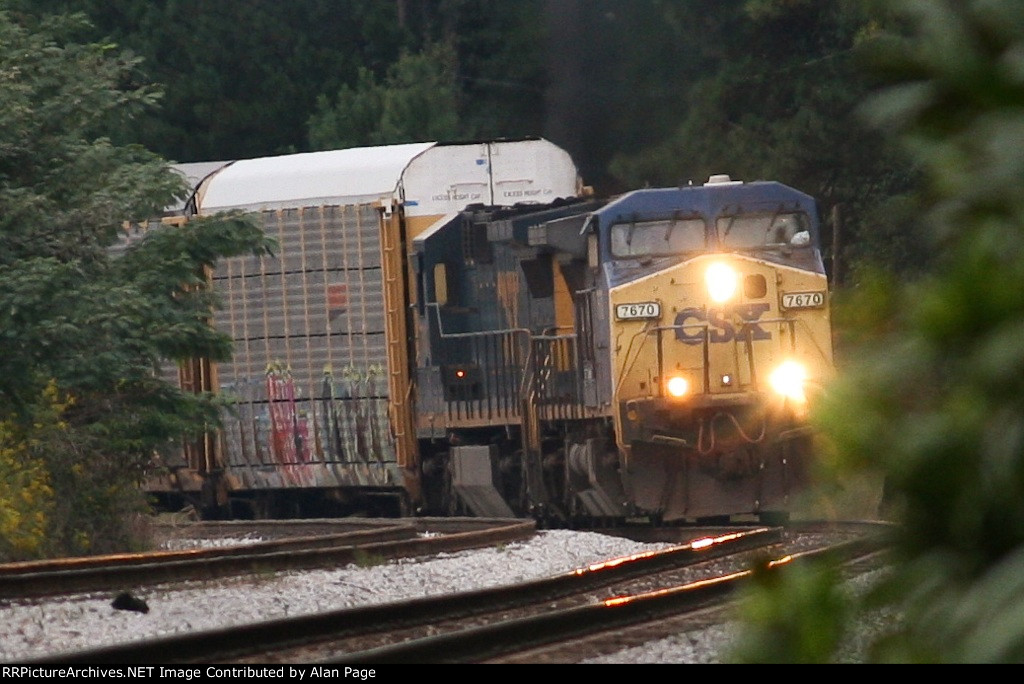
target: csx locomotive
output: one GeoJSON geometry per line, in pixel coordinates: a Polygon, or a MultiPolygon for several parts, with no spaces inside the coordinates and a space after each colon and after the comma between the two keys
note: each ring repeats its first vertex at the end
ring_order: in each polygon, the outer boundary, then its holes
{"type": "Polygon", "coordinates": [[[805,412],[833,371],[828,285],[820,253],[818,213],[813,198],[777,182],[742,182],[718,175],[701,185],[639,190],[601,201],[586,191],[568,155],[545,140],[532,139],[451,145],[428,143],[294,155],[224,164],[199,183],[191,211],[203,214],[235,207],[255,212],[280,245],[276,256],[236,258],[216,267],[211,280],[223,303],[214,323],[234,338],[234,359],[216,366],[197,360],[178,369],[183,387],[223,393],[236,403],[218,434],[179,453],[162,454],[147,488],[167,505],[193,501],[210,513],[244,516],[423,513],[436,515],[519,516],[557,523],[640,518],[659,522],[785,515],[807,483],[813,455],[805,412]]]}

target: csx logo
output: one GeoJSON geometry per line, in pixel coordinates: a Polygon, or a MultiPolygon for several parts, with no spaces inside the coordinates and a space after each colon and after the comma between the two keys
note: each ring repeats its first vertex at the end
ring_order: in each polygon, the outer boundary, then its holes
{"type": "Polygon", "coordinates": [[[737,338],[746,339],[748,332],[751,340],[771,340],[771,333],[761,328],[757,322],[770,307],[766,302],[755,304],[736,305],[722,309],[687,308],[679,312],[675,319],[675,334],[677,339],[684,343],[692,345],[702,344],[704,337],[704,326],[694,323],[708,323],[708,342],[715,343],[730,342],[737,338]],[[739,331],[735,326],[739,320],[739,331]]]}

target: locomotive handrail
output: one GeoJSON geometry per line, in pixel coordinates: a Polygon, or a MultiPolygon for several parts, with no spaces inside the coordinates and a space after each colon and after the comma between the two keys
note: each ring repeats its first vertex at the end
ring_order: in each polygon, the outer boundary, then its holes
{"type": "Polygon", "coordinates": [[[795,328],[798,323],[803,328],[818,353],[823,360],[830,361],[824,350],[821,347],[817,338],[810,329],[808,322],[804,319],[783,319],[763,319],[764,323],[789,322],[791,330],[791,342],[795,346],[795,328]]]}
{"type": "MultiPolygon", "coordinates": [[[[449,333],[444,331],[443,324],[440,314],[440,304],[436,302],[425,302],[425,306],[433,308],[436,314],[438,325],[439,336],[447,339],[456,338],[479,337],[491,335],[524,334],[531,340],[575,339],[579,336],[575,332],[567,334],[547,333],[536,334],[527,328],[511,328],[459,333],[449,333]]],[[[572,330],[570,326],[559,326],[559,328],[566,328],[572,330]]]]}
{"type": "Polygon", "coordinates": [[[529,337],[533,332],[526,328],[511,328],[495,330],[466,332],[466,333],[445,333],[440,313],[441,304],[434,302],[425,302],[424,305],[434,309],[436,314],[438,326],[438,332],[441,338],[455,338],[480,337],[488,335],[511,334],[520,333],[525,334],[529,337]]]}
{"type": "Polygon", "coordinates": [[[571,326],[563,326],[556,326],[545,329],[545,331],[541,333],[539,337],[551,337],[555,338],[562,337],[576,337],[575,328],[571,326]],[[563,330],[574,331],[567,334],[564,333],[560,335],[557,330],[563,330]]]}
{"type": "MultiPolygon", "coordinates": [[[[521,384],[517,387],[508,387],[508,391],[503,391],[496,385],[499,381],[496,377],[492,386],[488,380],[487,389],[482,398],[468,397],[446,400],[450,417],[454,408],[460,417],[478,417],[484,414],[491,415],[493,411],[508,416],[522,415],[525,388],[521,384]]],[[[437,318],[437,332],[441,339],[498,340],[507,339],[511,345],[520,349],[529,357],[532,332],[525,328],[513,328],[455,333],[445,331],[440,311],[441,305],[437,302],[425,302],[425,306],[432,307],[437,318]]],[[[520,354],[514,354],[510,360],[517,364],[520,354]]],[[[500,369],[495,366],[494,373],[500,373],[500,369]]],[[[525,366],[529,367],[528,357],[525,366]]]]}
{"type": "MultiPolygon", "coordinates": [[[[544,334],[536,334],[525,328],[515,328],[459,333],[448,333],[444,332],[440,314],[440,304],[436,302],[426,302],[425,305],[435,309],[438,321],[438,333],[442,339],[455,339],[478,338],[493,336],[504,336],[525,335],[526,357],[524,367],[524,374],[519,388],[518,395],[520,401],[532,406],[536,404],[536,398],[529,393],[537,391],[534,385],[535,375],[534,342],[553,342],[562,341],[571,342],[579,339],[579,335],[574,332],[566,334],[549,334],[550,328],[544,334]]],[[[565,328],[572,330],[564,326],[560,326],[553,329],[565,328]]]]}
{"type": "MultiPolygon", "coordinates": [[[[707,352],[708,339],[706,332],[709,326],[706,322],[691,324],[679,325],[646,327],[634,334],[631,339],[626,351],[626,356],[628,360],[636,339],[642,336],[646,337],[654,333],[659,333],[664,330],[669,330],[691,328],[697,328],[704,329],[703,341],[704,351],[707,352]]],[[[632,371],[635,364],[639,357],[639,350],[636,356],[632,357],[628,364],[623,366],[612,392],[616,392],[626,376],[632,371]]],[[[658,372],[660,377],[662,370],[659,364],[658,372]]]]}

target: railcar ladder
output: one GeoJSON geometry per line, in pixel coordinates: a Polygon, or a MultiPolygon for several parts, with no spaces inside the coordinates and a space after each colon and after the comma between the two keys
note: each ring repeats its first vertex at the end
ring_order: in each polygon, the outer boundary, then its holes
{"type": "Polygon", "coordinates": [[[418,497],[418,466],[417,450],[414,436],[411,400],[411,383],[409,379],[409,364],[406,277],[402,248],[404,244],[404,220],[400,207],[390,211],[388,207],[380,207],[381,258],[386,328],[386,346],[388,365],[389,407],[390,422],[395,440],[398,464],[412,474],[415,485],[407,481],[418,497]]]}

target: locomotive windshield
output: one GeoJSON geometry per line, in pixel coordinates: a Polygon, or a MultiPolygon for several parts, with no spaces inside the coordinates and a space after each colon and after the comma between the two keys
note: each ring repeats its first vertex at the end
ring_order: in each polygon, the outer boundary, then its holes
{"type": "Polygon", "coordinates": [[[719,241],[723,248],[742,249],[756,249],[807,246],[810,242],[809,221],[805,213],[764,213],[737,215],[719,218],[717,222],[719,241]]]}
{"type": "Polygon", "coordinates": [[[704,220],[700,218],[678,218],[662,220],[629,222],[613,225],[610,232],[611,238],[611,251],[613,256],[623,258],[650,256],[664,256],[693,251],[701,251],[706,249],[706,232],[704,220]]]}

